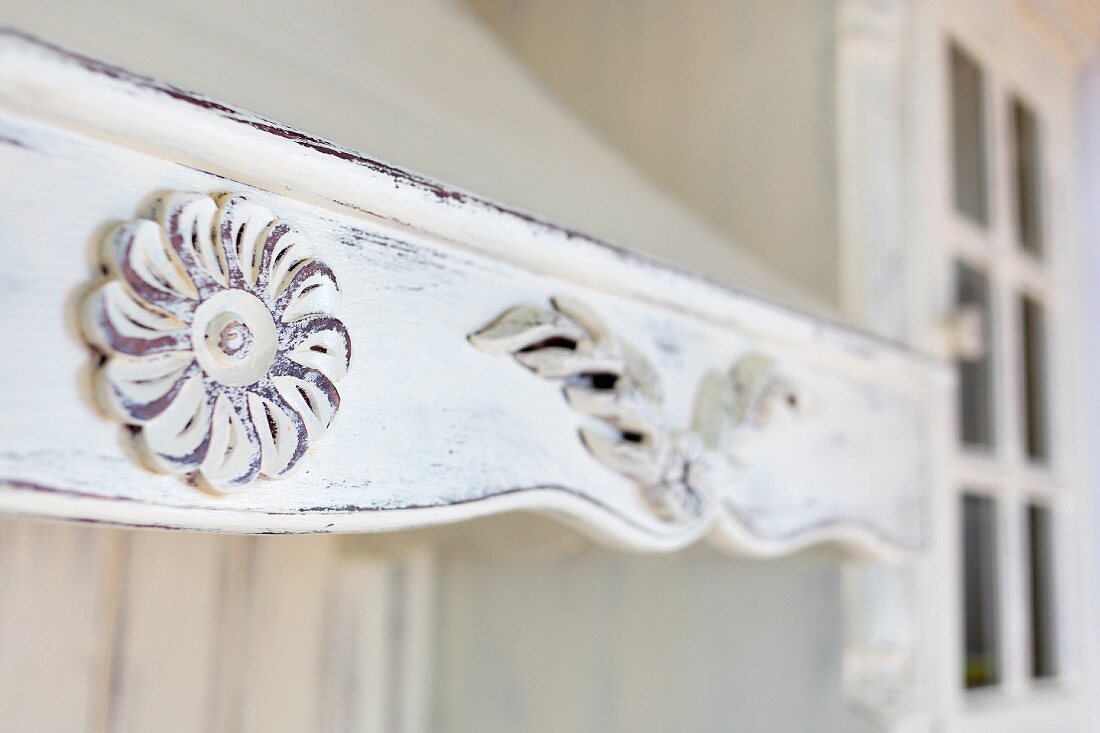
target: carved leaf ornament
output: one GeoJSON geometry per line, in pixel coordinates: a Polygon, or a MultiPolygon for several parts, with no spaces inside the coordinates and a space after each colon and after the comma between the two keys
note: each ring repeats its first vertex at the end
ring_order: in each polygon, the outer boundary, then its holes
{"type": "Polygon", "coordinates": [[[347,373],[352,353],[346,326],[335,316],[341,293],[332,269],[314,255],[313,247],[302,233],[244,195],[211,196],[174,191],[157,200],[152,218],[139,218],[118,226],[103,240],[100,255],[107,277],[83,302],[82,323],[85,336],[103,356],[95,377],[95,395],[110,417],[133,428],[134,441],[143,461],[156,471],[191,475],[200,486],[218,492],[232,492],[250,484],[260,475],[277,478],[289,475],[332,422],[341,402],[335,383],[347,373]]]}
{"type": "Polygon", "coordinates": [[[776,371],[772,358],[753,353],[736,362],[727,373],[709,372],[700,383],[691,430],[676,430],[667,424],[658,375],[648,360],[629,345],[613,337],[605,323],[588,308],[569,298],[555,297],[549,307],[523,305],[509,309],[483,329],[468,337],[473,345],[492,354],[507,354],[542,378],[561,381],[565,399],[575,409],[593,419],[579,428],[579,437],[590,453],[603,464],[634,481],[655,513],[668,521],[691,521],[707,514],[726,472],[736,465],[735,447],[742,434],[798,412],[800,404],[793,385],[776,371]]]}

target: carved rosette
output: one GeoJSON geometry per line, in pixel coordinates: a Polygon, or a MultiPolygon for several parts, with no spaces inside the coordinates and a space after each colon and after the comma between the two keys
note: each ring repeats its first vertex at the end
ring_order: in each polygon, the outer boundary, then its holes
{"type": "Polygon", "coordinates": [[[95,377],[95,395],[108,416],[131,427],[142,460],[156,471],[192,475],[199,485],[218,492],[236,491],[262,476],[284,478],[297,468],[311,445],[331,424],[341,402],[335,383],[347,373],[352,349],[346,328],[335,315],[341,292],[330,266],[316,258],[306,236],[243,195],[208,196],[201,194],[173,192],[156,201],[152,218],[131,220],[115,228],[103,241],[100,254],[108,279],[93,290],[82,305],[82,323],[86,337],[103,356],[95,377]]]}

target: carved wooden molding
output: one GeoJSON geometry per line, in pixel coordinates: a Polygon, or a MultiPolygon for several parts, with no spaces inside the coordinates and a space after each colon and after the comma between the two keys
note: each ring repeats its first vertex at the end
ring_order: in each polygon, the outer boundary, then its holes
{"type": "Polygon", "coordinates": [[[507,353],[540,377],[561,381],[564,398],[577,410],[594,418],[596,423],[579,427],[580,440],[597,460],[636,482],[642,494],[663,519],[682,522],[697,521],[709,514],[721,485],[736,470],[736,443],[741,434],[765,427],[777,417],[796,414],[801,401],[793,385],[776,372],[774,360],[761,354],[749,354],[731,366],[727,373],[709,372],[701,381],[695,398],[693,425],[678,429],[670,424],[665,412],[659,375],[646,357],[627,344],[616,339],[601,318],[581,303],[568,298],[554,297],[551,307],[514,306],[469,338],[474,345],[493,354],[507,353]]]}
{"type": "Polygon", "coordinates": [[[0,359],[0,511],[115,524],[239,532],[363,532],[438,524],[522,508],[565,517],[601,539],[644,550],[669,550],[706,538],[735,553],[776,554],[827,541],[882,556],[921,548],[939,416],[950,415],[945,367],[849,328],[754,297],[206,98],[12,33],[0,32],[0,170],[18,182],[0,203],[6,268],[0,302],[10,343],[27,344],[0,359]],[[156,191],[194,191],[160,195],[148,213],[102,235],[156,191]],[[90,340],[102,358],[90,393],[79,373],[88,363],[90,340]],[[88,248],[108,270],[89,296],[88,248]],[[89,402],[132,430],[113,430],[89,402]],[[349,369],[349,333],[355,334],[356,368],[349,369]],[[317,441],[339,406],[340,421],[317,441]]]}
{"type": "Polygon", "coordinates": [[[107,279],[91,292],[82,306],[83,331],[102,356],[95,378],[95,394],[108,416],[133,428],[134,445],[147,466],[159,472],[192,474],[202,487],[221,492],[239,490],[261,475],[280,479],[291,474],[335,417],[341,401],[335,383],[346,374],[351,358],[350,336],[335,315],[341,294],[333,271],[316,257],[306,236],[244,196],[171,192],[158,199],[151,217],[119,224],[104,240],[99,253],[107,279]]]}

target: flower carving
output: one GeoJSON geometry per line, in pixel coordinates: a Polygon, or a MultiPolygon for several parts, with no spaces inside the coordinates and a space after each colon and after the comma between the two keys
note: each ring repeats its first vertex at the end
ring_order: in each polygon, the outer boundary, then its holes
{"type": "Polygon", "coordinates": [[[86,337],[104,356],[94,380],[97,399],[111,418],[131,426],[141,459],[156,471],[193,475],[199,486],[219,492],[231,492],[249,484],[259,476],[286,477],[297,467],[311,445],[331,424],[341,402],[335,383],[346,374],[352,353],[348,331],[335,314],[341,293],[332,269],[314,256],[312,246],[303,234],[242,194],[214,198],[203,194],[172,192],[155,202],[153,216],[120,224],[102,242],[101,257],[108,279],[90,293],[82,308],[82,324],[86,337]]]}

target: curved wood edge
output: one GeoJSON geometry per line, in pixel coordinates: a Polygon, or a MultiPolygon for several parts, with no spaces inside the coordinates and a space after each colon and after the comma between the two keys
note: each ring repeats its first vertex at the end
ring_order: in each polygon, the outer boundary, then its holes
{"type": "Polygon", "coordinates": [[[387,532],[428,528],[513,512],[540,512],[558,517],[595,541],[626,551],[674,552],[704,541],[728,555],[774,558],[817,547],[829,547],[857,557],[900,564],[914,559],[922,548],[898,542],[869,525],[842,523],[816,525],[782,538],[768,537],[757,532],[736,513],[715,510],[689,527],[679,527],[665,535],[657,535],[575,493],[556,487],[519,488],[480,500],[441,506],[388,510],[315,511],[307,512],[263,512],[246,510],[173,507],[90,495],[20,480],[0,479],[0,512],[42,519],[125,528],[255,535],[294,535],[387,532]]]}

